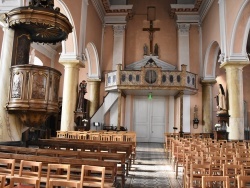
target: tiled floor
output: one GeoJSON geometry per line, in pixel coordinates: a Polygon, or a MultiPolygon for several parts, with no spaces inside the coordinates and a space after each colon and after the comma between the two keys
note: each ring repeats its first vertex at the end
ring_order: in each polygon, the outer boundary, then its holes
{"type": "Polygon", "coordinates": [[[128,177],[127,178],[125,188],[177,188],[181,188],[181,179],[175,179],[175,174],[167,158],[163,148],[163,143],[137,143],[136,154],[136,161],[133,165],[128,177]]]}

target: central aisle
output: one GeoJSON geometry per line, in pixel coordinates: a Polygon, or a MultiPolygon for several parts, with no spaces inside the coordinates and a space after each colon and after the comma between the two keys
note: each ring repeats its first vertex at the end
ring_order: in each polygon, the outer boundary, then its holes
{"type": "MultiPolygon", "coordinates": [[[[178,177],[177,181],[175,178],[175,173],[170,165],[169,161],[166,157],[166,153],[164,152],[163,143],[137,143],[136,152],[136,157],[135,164],[133,164],[126,181],[126,185],[125,188],[177,188],[181,188],[181,181],[178,177]]],[[[181,176],[181,173],[178,175],[181,176]]]]}

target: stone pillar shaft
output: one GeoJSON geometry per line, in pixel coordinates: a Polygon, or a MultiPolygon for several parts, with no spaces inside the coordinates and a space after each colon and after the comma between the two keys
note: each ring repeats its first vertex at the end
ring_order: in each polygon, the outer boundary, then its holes
{"type": "Polygon", "coordinates": [[[74,130],[74,124],[75,126],[74,119],[74,111],[76,110],[76,106],[78,90],[78,79],[79,73],[80,61],[78,60],[70,60],[68,61],[64,60],[59,62],[64,65],[65,69],[64,77],[63,92],[62,108],[61,121],[61,130],[66,131],[74,130]]]}
{"type": "Polygon", "coordinates": [[[88,82],[89,90],[90,109],[89,115],[91,118],[98,109],[99,107],[100,89],[100,84],[101,80],[97,79],[88,79],[87,82],[88,82]]]}
{"type": "Polygon", "coordinates": [[[213,99],[213,86],[216,82],[216,80],[203,80],[201,81],[202,87],[202,104],[203,104],[202,108],[203,114],[202,112],[203,118],[202,116],[203,124],[203,132],[206,133],[212,133],[213,127],[213,99]]]}
{"type": "Polygon", "coordinates": [[[14,30],[10,29],[9,30],[7,27],[3,28],[4,34],[2,46],[2,55],[0,61],[0,114],[0,140],[3,141],[17,141],[21,140],[21,133],[22,125],[18,117],[14,114],[8,114],[5,107],[7,102],[8,102],[8,97],[9,91],[5,88],[9,88],[10,82],[10,71],[12,55],[14,39],[14,30]]]}
{"type": "Polygon", "coordinates": [[[117,66],[117,64],[123,64],[124,62],[124,55],[125,37],[125,25],[121,24],[118,24],[113,26],[114,34],[114,38],[113,55],[113,70],[116,70],[117,66]]]}
{"type": "Polygon", "coordinates": [[[226,74],[227,84],[228,94],[229,108],[228,112],[230,116],[229,121],[229,128],[228,126],[227,130],[229,133],[229,139],[236,139],[236,140],[240,139],[240,140],[244,139],[244,111],[243,90],[243,78],[242,71],[243,67],[250,63],[248,62],[225,62],[220,66],[226,69],[226,74]]]}
{"type": "Polygon", "coordinates": [[[117,126],[117,130],[120,130],[121,122],[121,116],[122,108],[121,110],[122,106],[122,92],[120,91],[118,91],[118,111],[117,126]]]}
{"type": "MultiPolygon", "coordinates": [[[[189,71],[190,67],[190,48],[189,44],[190,30],[190,24],[188,23],[177,23],[178,31],[178,69],[184,71],[183,73],[185,74],[185,70],[186,71],[189,71]],[[181,65],[184,64],[185,64],[185,66],[181,65]]],[[[190,109],[191,109],[190,96],[188,95],[184,95],[181,99],[182,106],[181,111],[182,119],[180,123],[181,123],[182,130],[180,129],[181,132],[190,132],[190,116],[191,118],[190,109]]]]}

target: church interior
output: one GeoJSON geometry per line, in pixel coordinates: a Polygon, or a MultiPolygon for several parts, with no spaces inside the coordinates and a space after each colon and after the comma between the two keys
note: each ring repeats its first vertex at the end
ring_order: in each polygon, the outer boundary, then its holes
{"type": "MultiPolygon", "coordinates": [[[[215,187],[240,186],[245,176],[249,176],[250,154],[250,86],[248,82],[250,46],[250,4],[249,0],[73,0],[0,0],[0,158],[14,159],[20,164],[19,177],[24,160],[39,161],[44,164],[61,162],[72,167],[77,167],[78,171],[74,171],[74,182],[68,175],[65,184],[57,186],[85,186],[84,174],[86,169],[102,175],[99,186],[114,187],[194,187],[193,182],[199,182],[199,187],[208,187],[210,179],[204,176],[211,176],[215,187]],[[206,173],[196,181],[193,180],[192,173],[198,164],[203,165],[206,173]],[[216,171],[214,157],[218,154],[226,162],[216,171]],[[227,174],[226,168],[237,168],[237,174],[227,174]],[[51,154],[46,160],[41,154],[51,154]],[[210,163],[209,170],[205,169],[206,163],[210,163]],[[151,177],[150,171],[155,173],[156,178],[151,177]],[[215,174],[220,178],[216,183],[215,174]],[[69,160],[73,157],[75,161],[69,160]]],[[[53,186],[48,177],[45,181],[40,171],[39,176],[39,183],[53,186]]],[[[0,177],[2,183],[7,176],[0,177]]],[[[10,178],[10,183],[16,179],[10,178]]]]}

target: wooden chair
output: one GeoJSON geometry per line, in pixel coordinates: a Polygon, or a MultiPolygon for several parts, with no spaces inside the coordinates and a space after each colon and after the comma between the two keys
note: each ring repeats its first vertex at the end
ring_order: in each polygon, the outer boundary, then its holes
{"type": "Polygon", "coordinates": [[[245,188],[250,187],[250,177],[249,176],[239,175],[237,176],[238,188],[245,188]]]}
{"type": "Polygon", "coordinates": [[[6,180],[6,176],[4,175],[0,175],[0,188],[4,188],[5,186],[6,180]]]}
{"type": "Polygon", "coordinates": [[[239,175],[243,175],[244,171],[243,166],[241,165],[225,164],[223,164],[223,176],[228,176],[230,180],[230,184],[231,188],[237,188],[237,176],[239,175]]]}
{"type": "Polygon", "coordinates": [[[15,164],[15,159],[2,159],[1,157],[0,162],[0,175],[13,176],[14,176],[15,164]]]}
{"type": "MultiPolygon", "coordinates": [[[[185,158],[186,158],[185,161],[186,164],[185,165],[183,175],[183,187],[189,188],[190,186],[190,174],[191,164],[195,165],[196,164],[203,165],[204,163],[204,158],[202,156],[190,155],[186,155],[185,158]]],[[[210,168],[210,165],[209,166],[210,168]]]]}
{"type": "Polygon", "coordinates": [[[178,168],[180,167],[184,167],[185,165],[185,153],[189,153],[189,151],[190,147],[178,146],[177,146],[176,161],[175,168],[176,176],[176,180],[178,176],[178,168]]]}
{"type": "Polygon", "coordinates": [[[93,133],[95,132],[89,134],[89,139],[92,140],[100,140],[100,133],[93,133]]]}
{"type": "Polygon", "coordinates": [[[186,177],[186,181],[185,182],[186,186],[184,187],[189,188],[193,188],[193,187],[197,188],[202,186],[202,176],[211,176],[211,165],[209,164],[191,164],[190,167],[190,172],[189,176],[186,177]]]}
{"type": "Polygon", "coordinates": [[[19,173],[19,177],[31,177],[35,178],[34,177],[39,179],[39,181],[41,177],[42,163],[42,162],[31,161],[21,160],[20,165],[19,173]]]}
{"type": "Polygon", "coordinates": [[[59,180],[57,179],[64,180],[62,179],[69,181],[70,179],[70,165],[68,164],[48,164],[47,174],[46,181],[46,188],[50,187],[49,186],[49,181],[52,180],[56,179],[59,180]]]}
{"type": "Polygon", "coordinates": [[[79,181],[75,181],[71,180],[73,181],[64,180],[60,180],[52,179],[53,180],[49,180],[49,184],[48,188],[61,187],[67,187],[76,188],[80,188],[80,183],[79,181]]]}
{"type": "Polygon", "coordinates": [[[123,141],[123,134],[118,133],[116,134],[112,134],[112,141],[123,141]]]}
{"type": "Polygon", "coordinates": [[[87,140],[88,136],[88,134],[84,132],[78,132],[78,139],[87,140]]]}
{"type": "Polygon", "coordinates": [[[86,165],[82,165],[81,174],[80,187],[97,187],[104,188],[105,169],[105,167],[93,166],[86,165]]]}
{"type": "Polygon", "coordinates": [[[244,170],[244,174],[242,175],[248,175],[249,177],[250,173],[250,157],[235,157],[234,162],[234,163],[239,165],[243,165],[244,170]]]}
{"type": "Polygon", "coordinates": [[[57,133],[57,138],[67,138],[67,131],[56,131],[57,133]]]}
{"type": "Polygon", "coordinates": [[[136,144],[136,134],[135,133],[131,133],[130,132],[122,134],[124,135],[124,141],[129,142],[135,142],[136,144]]]}
{"type": "Polygon", "coordinates": [[[8,187],[13,188],[13,187],[26,188],[40,188],[40,180],[37,178],[20,177],[19,177],[11,177],[10,179],[10,183],[8,187]]]}
{"type": "Polygon", "coordinates": [[[67,136],[67,138],[72,139],[78,139],[78,131],[68,131],[67,136]]]}
{"type": "Polygon", "coordinates": [[[222,176],[223,174],[223,164],[226,164],[227,162],[227,158],[225,157],[215,156],[213,156],[209,158],[210,163],[212,172],[213,177],[214,176],[222,176]]]}
{"type": "Polygon", "coordinates": [[[110,134],[100,134],[100,140],[103,141],[111,141],[112,139],[112,135],[110,134]]]}
{"type": "Polygon", "coordinates": [[[230,188],[230,184],[229,177],[227,176],[202,176],[202,188],[210,188],[214,187],[219,188],[230,188]]]}

